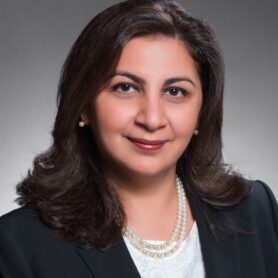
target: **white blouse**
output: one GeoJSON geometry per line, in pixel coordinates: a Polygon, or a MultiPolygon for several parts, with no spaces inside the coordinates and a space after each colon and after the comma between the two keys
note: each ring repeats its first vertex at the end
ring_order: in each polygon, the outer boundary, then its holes
{"type": "MultiPolygon", "coordinates": [[[[132,245],[127,237],[124,237],[125,242],[133,260],[142,278],[187,278],[191,277],[198,278],[205,278],[205,273],[201,250],[200,247],[199,236],[197,226],[195,221],[190,233],[187,239],[183,242],[181,246],[175,253],[168,257],[164,258],[155,258],[149,257],[143,254],[132,245]]],[[[163,243],[163,241],[148,240],[148,242],[153,243],[163,243]]]]}

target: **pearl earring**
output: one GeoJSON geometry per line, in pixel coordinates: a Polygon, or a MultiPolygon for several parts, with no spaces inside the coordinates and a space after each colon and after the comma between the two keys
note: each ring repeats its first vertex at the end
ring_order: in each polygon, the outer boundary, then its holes
{"type": "Polygon", "coordinates": [[[85,125],[84,121],[80,121],[79,123],[79,127],[84,127],[85,125]]]}
{"type": "Polygon", "coordinates": [[[197,129],[195,129],[193,133],[196,137],[199,133],[199,130],[197,129]]]}
{"type": "Polygon", "coordinates": [[[84,118],[85,118],[82,114],[81,116],[81,121],[79,121],[79,127],[84,127],[86,125],[85,122],[84,118]]]}

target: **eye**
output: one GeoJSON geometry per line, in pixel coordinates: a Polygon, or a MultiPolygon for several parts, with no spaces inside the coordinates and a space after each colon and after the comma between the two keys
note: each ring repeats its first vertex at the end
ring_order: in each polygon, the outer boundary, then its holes
{"type": "Polygon", "coordinates": [[[186,90],[182,88],[176,87],[171,87],[166,89],[163,91],[167,93],[167,91],[169,95],[173,97],[179,97],[186,96],[188,94],[186,90]]]}
{"type": "Polygon", "coordinates": [[[133,84],[129,83],[120,83],[118,84],[117,84],[113,86],[112,85],[112,89],[113,91],[126,92],[138,91],[138,87],[133,84]]]}

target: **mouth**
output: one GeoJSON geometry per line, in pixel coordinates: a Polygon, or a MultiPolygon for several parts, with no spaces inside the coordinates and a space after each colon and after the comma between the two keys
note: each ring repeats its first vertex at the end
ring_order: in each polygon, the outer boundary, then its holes
{"type": "Polygon", "coordinates": [[[150,151],[154,151],[159,149],[163,146],[166,141],[167,140],[148,140],[140,138],[136,138],[128,137],[126,138],[131,142],[137,147],[144,150],[150,151]]]}

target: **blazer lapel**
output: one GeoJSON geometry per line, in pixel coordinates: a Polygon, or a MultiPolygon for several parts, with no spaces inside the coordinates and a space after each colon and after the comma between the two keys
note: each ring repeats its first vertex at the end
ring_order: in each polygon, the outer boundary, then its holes
{"type": "Polygon", "coordinates": [[[126,246],[123,240],[120,243],[104,250],[96,249],[97,248],[89,249],[85,249],[77,248],[77,251],[84,262],[92,274],[96,278],[105,278],[109,277],[122,278],[140,278],[139,273],[134,263],[126,246]]]}
{"type": "Polygon", "coordinates": [[[201,248],[207,278],[229,278],[240,277],[240,263],[239,259],[238,236],[230,236],[225,239],[216,239],[209,228],[208,224],[206,220],[205,215],[215,218],[216,217],[223,217],[219,212],[219,214],[210,207],[206,206],[204,209],[204,206],[199,199],[191,193],[187,194],[197,225],[198,229],[201,248]]]}

